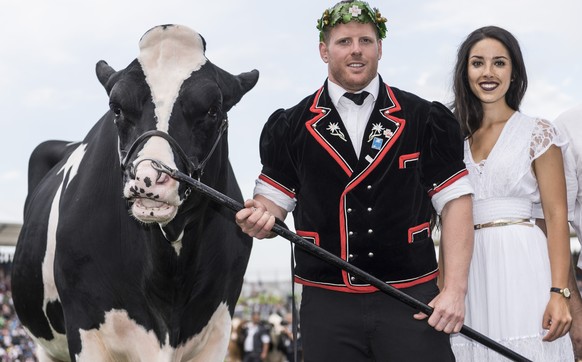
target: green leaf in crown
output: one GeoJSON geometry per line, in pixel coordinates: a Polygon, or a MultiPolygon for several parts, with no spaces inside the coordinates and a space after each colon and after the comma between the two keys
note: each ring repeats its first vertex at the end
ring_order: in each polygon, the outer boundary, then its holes
{"type": "Polygon", "coordinates": [[[339,23],[348,23],[352,21],[357,21],[361,23],[373,23],[377,28],[379,39],[385,39],[387,31],[386,25],[387,19],[383,17],[377,8],[371,8],[367,2],[361,1],[344,1],[337,4],[333,7],[325,10],[321,18],[318,19],[316,28],[319,30],[320,41],[324,41],[323,33],[326,30],[333,27],[339,23]]]}

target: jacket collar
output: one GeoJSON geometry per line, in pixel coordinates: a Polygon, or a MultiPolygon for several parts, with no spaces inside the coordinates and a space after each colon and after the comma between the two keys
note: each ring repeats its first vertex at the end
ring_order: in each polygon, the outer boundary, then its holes
{"type": "Polygon", "coordinates": [[[309,110],[314,113],[313,117],[306,122],[306,126],[309,132],[353,181],[361,176],[366,175],[382,160],[400,136],[405,124],[405,120],[393,116],[392,114],[400,110],[400,106],[389,86],[383,83],[382,78],[378,75],[378,84],[376,89],[377,99],[370,117],[367,123],[359,159],[357,158],[344,125],[331,98],[329,90],[329,81],[325,82],[324,86],[317,92],[309,110]]]}

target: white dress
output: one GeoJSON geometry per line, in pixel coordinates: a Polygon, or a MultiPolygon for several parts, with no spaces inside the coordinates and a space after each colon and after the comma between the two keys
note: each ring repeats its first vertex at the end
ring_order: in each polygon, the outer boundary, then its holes
{"type": "MultiPolygon", "coordinates": [[[[542,338],[546,332],[542,328],[542,317],[550,296],[551,278],[546,235],[536,226],[518,224],[514,225],[490,227],[475,230],[475,243],[469,274],[465,324],[533,361],[544,361],[553,362],[574,360],[570,337],[566,335],[553,342],[543,342],[542,338]]],[[[469,171],[469,177],[474,187],[474,224],[480,224],[502,219],[531,219],[533,204],[540,202],[539,190],[531,162],[544,153],[553,144],[561,147],[565,145],[549,121],[534,119],[516,111],[507,122],[488,158],[476,164],[472,158],[468,141],[465,141],[465,162],[469,171]]],[[[458,361],[508,361],[496,352],[488,349],[458,333],[452,337],[453,350],[458,361]]]]}

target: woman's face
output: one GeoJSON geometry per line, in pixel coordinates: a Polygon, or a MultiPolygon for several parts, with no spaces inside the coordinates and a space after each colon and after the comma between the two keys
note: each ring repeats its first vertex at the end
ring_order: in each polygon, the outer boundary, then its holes
{"type": "Polygon", "coordinates": [[[498,40],[490,38],[486,38],[474,44],[469,53],[468,60],[468,79],[470,88],[477,98],[484,104],[501,104],[506,105],[505,95],[509,89],[512,79],[512,65],[509,53],[505,46],[498,40]]]}

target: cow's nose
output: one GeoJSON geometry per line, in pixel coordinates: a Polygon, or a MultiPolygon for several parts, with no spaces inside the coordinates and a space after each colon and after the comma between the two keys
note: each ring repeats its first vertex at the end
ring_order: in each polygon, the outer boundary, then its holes
{"type": "Polygon", "coordinates": [[[171,178],[165,173],[160,171],[159,168],[153,167],[153,161],[149,160],[141,160],[134,165],[132,178],[137,181],[144,183],[146,187],[150,187],[154,185],[162,185],[169,182],[171,178]]]}

